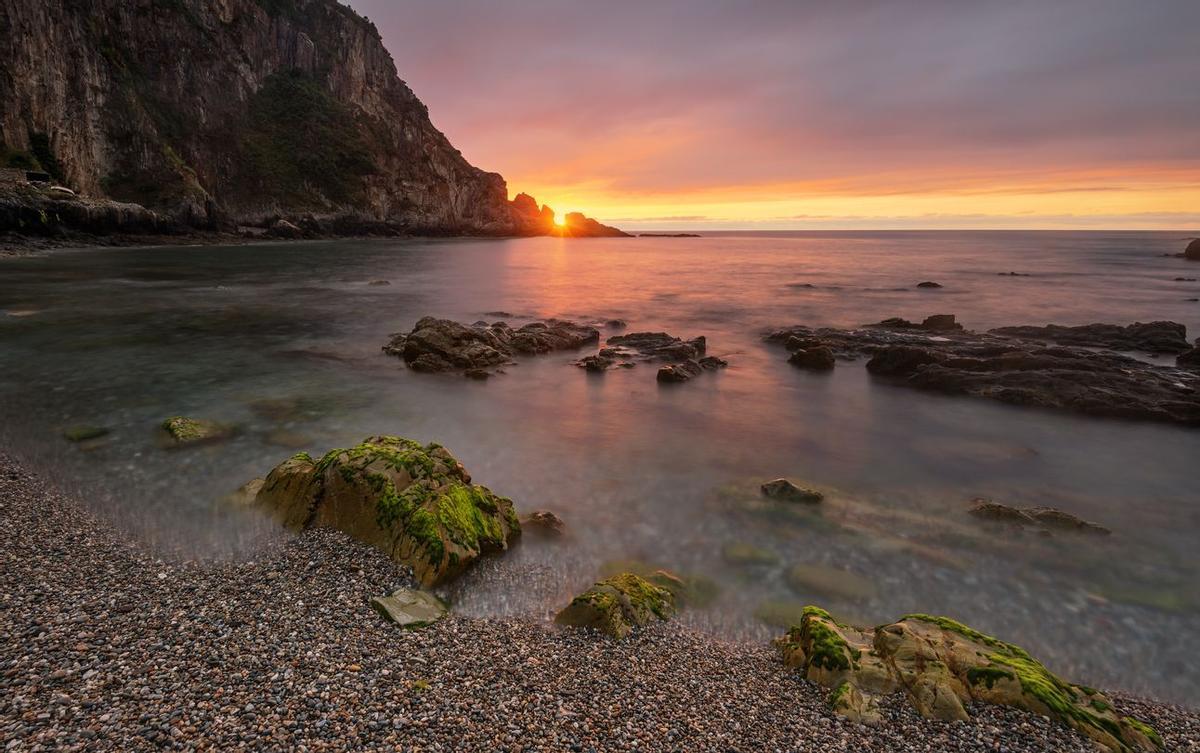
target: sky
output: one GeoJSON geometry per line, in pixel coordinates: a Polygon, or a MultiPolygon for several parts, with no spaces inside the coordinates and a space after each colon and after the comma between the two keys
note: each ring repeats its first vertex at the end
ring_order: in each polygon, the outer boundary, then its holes
{"type": "Polygon", "coordinates": [[[404,80],[429,107],[433,121],[474,165],[505,175],[512,195],[523,190],[561,212],[577,210],[628,229],[1056,228],[1200,229],[1200,0],[911,0],[904,2],[766,0],[349,0],[352,7],[376,23],[404,80]]]}

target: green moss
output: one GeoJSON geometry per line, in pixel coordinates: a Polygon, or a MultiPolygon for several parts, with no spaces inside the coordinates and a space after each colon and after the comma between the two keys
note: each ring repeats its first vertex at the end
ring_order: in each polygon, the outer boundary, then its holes
{"type": "Polygon", "coordinates": [[[646,609],[661,619],[668,619],[673,612],[673,597],[670,591],[655,585],[639,576],[632,573],[622,573],[599,583],[598,586],[609,586],[624,594],[635,608],[646,609]]]}
{"type": "Polygon", "coordinates": [[[942,629],[959,634],[971,640],[1025,659],[1033,660],[1031,656],[1022,648],[1002,641],[982,633],[950,618],[923,614],[910,614],[903,616],[901,620],[914,620],[934,624],[942,629]]]}
{"type": "Polygon", "coordinates": [[[228,428],[215,422],[179,416],[175,416],[164,420],[160,427],[172,438],[180,444],[184,444],[206,440],[211,440],[229,434],[228,428]]]}
{"type": "Polygon", "coordinates": [[[977,667],[969,669],[967,673],[968,682],[973,685],[985,684],[988,689],[992,689],[994,685],[998,680],[1003,679],[1013,680],[1016,676],[1010,671],[1005,669],[992,666],[985,667],[977,667]]]}
{"type": "Polygon", "coordinates": [[[861,656],[861,651],[850,646],[843,636],[831,625],[837,625],[825,610],[815,607],[806,607],[804,611],[804,620],[801,633],[808,638],[807,654],[810,665],[832,670],[848,670],[861,656]]]}
{"type": "Polygon", "coordinates": [[[844,707],[848,704],[848,699],[851,689],[849,681],[840,683],[830,694],[829,699],[830,706],[835,710],[844,707]]]}
{"type": "Polygon", "coordinates": [[[495,515],[497,508],[490,492],[485,487],[454,484],[437,497],[435,507],[438,521],[450,539],[461,546],[474,550],[480,550],[489,546],[503,545],[505,533],[495,515]]]}
{"type": "Polygon", "coordinates": [[[1109,704],[1099,699],[1093,699],[1089,702],[1091,706],[1098,711],[1105,713],[1113,711],[1113,707],[1109,704]]]}
{"type": "Polygon", "coordinates": [[[319,204],[324,200],[343,202],[359,197],[363,189],[362,178],[377,171],[362,134],[365,130],[352,111],[333,96],[323,82],[299,71],[291,70],[276,73],[267,78],[258,92],[251,99],[245,128],[237,135],[244,173],[238,183],[260,200],[272,198],[294,204],[319,204]]]}
{"type": "Polygon", "coordinates": [[[1159,748],[1161,749],[1165,747],[1164,741],[1154,728],[1147,724],[1133,717],[1123,717],[1123,722],[1130,727],[1136,730],[1145,736],[1159,748]]]}

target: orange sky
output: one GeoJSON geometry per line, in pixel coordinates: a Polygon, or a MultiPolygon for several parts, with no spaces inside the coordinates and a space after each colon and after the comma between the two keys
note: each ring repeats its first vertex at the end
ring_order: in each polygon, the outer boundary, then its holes
{"type": "Polygon", "coordinates": [[[430,108],[432,119],[475,165],[504,174],[512,194],[524,190],[562,213],[576,210],[630,229],[785,229],[974,227],[1200,229],[1200,59],[1193,33],[1200,25],[1200,3],[1184,0],[1138,4],[1101,0],[1016,0],[995,4],[921,0],[909,3],[685,0],[591,3],[543,0],[400,4],[385,0],[351,0],[355,8],[376,22],[405,80],[430,108]]]}

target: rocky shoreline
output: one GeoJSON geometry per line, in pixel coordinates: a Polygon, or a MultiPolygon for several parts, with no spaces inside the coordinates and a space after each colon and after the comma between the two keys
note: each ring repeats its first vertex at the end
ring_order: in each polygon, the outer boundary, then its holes
{"type": "MultiPolygon", "coordinates": [[[[113,530],[9,458],[0,455],[2,650],[0,654],[0,743],[7,751],[188,749],[323,750],[356,749],[578,751],[624,750],[953,751],[1093,751],[1089,739],[1037,715],[988,704],[970,704],[968,721],[944,722],[922,719],[900,694],[881,698],[877,710],[886,723],[867,727],[838,717],[829,710],[828,691],[802,679],[769,646],[723,643],[673,623],[655,623],[618,642],[536,621],[447,618],[417,633],[402,631],[373,612],[371,598],[414,583],[408,568],[338,532],[317,527],[289,540],[270,541],[253,561],[208,563],[165,561],[113,530]]],[[[1200,713],[1169,705],[1115,695],[1110,698],[1121,713],[1136,716],[1161,732],[1166,750],[1195,750],[1200,743],[1200,713]]]]}

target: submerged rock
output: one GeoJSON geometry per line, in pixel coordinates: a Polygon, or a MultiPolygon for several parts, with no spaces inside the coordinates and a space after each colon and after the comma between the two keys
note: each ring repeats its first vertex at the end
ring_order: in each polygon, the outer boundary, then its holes
{"type": "Polygon", "coordinates": [[[428,626],[445,616],[448,612],[446,605],[436,596],[428,592],[404,588],[399,588],[389,596],[375,597],[371,600],[371,606],[385,618],[405,629],[416,629],[428,626]]]}
{"type": "Polygon", "coordinates": [[[1137,322],[1127,326],[1099,323],[1077,326],[1048,325],[1044,326],[1014,326],[992,329],[989,333],[1027,340],[1042,340],[1061,344],[1129,351],[1140,351],[1152,353],[1179,353],[1192,348],[1186,337],[1186,325],[1168,321],[1156,321],[1147,323],[1137,322]]]}
{"type": "Polygon", "coordinates": [[[722,550],[722,558],[731,565],[752,567],[757,566],[767,566],[779,562],[779,556],[774,552],[747,542],[732,542],[725,545],[722,550]]]}
{"type": "Polygon", "coordinates": [[[950,721],[969,719],[965,703],[980,702],[1016,707],[1052,718],[1073,728],[1113,753],[1152,753],[1163,748],[1161,738],[1147,723],[1117,713],[1110,699],[1092,688],[1070,684],[1053,674],[1021,648],[986,635],[948,618],[916,614],[874,629],[860,629],[837,622],[825,609],[805,607],[801,622],[776,641],[785,665],[800,670],[805,678],[832,690],[829,700],[834,712],[861,723],[882,724],[879,700],[900,690],[923,716],[950,721]]]}
{"type": "Polygon", "coordinates": [[[1084,533],[1106,536],[1112,534],[1111,530],[1096,523],[1084,520],[1074,515],[1052,507],[1035,507],[1020,509],[985,499],[979,498],[968,512],[975,517],[988,521],[1038,529],[1045,531],[1084,533]]]}
{"type": "Polygon", "coordinates": [[[497,367],[510,362],[514,354],[542,354],[557,350],[574,349],[599,340],[599,331],[594,328],[566,321],[554,320],[532,322],[515,330],[503,321],[490,324],[479,322],[468,326],[450,320],[425,317],[418,321],[411,332],[394,334],[389,342],[382,348],[385,353],[403,358],[412,370],[424,372],[469,372],[475,376],[493,373],[497,367]]]}
{"type": "Polygon", "coordinates": [[[800,487],[785,478],[780,478],[762,484],[761,489],[762,495],[771,499],[790,502],[813,503],[819,503],[824,499],[824,495],[819,491],[800,487]]]}
{"type": "Polygon", "coordinates": [[[167,446],[177,448],[193,446],[220,441],[230,438],[234,432],[233,427],[214,421],[177,416],[164,420],[160,427],[165,433],[167,446]]]}
{"type": "Polygon", "coordinates": [[[107,436],[110,432],[109,428],[89,425],[78,425],[69,427],[63,431],[63,437],[71,442],[78,443],[85,442],[107,436]]]}
{"type": "Polygon", "coordinates": [[[793,327],[769,333],[765,340],[791,347],[799,343],[829,347],[840,360],[869,356],[867,367],[871,373],[899,385],[946,394],[973,396],[1024,406],[1074,411],[1090,415],[1200,425],[1200,374],[1196,370],[1159,365],[1111,352],[1098,352],[1080,347],[1048,346],[1040,342],[989,333],[958,331],[925,332],[883,327],[843,330],[793,327]]]}
{"type": "Polygon", "coordinates": [[[433,443],[423,446],[411,440],[393,436],[376,436],[352,448],[332,450],[318,461],[301,452],[273,469],[256,496],[254,504],[268,512],[284,526],[294,530],[316,527],[334,527],[389,554],[392,558],[411,567],[419,581],[428,588],[454,578],[482,555],[504,551],[522,530],[511,501],[471,482],[469,474],[445,448],[433,443]]]}
{"type": "Polygon", "coordinates": [[[655,585],[633,573],[622,573],[597,583],[580,595],[556,615],[555,622],[569,627],[591,628],[617,639],[625,638],[634,627],[645,626],[656,620],[666,621],[675,613],[674,598],[670,591],[655,585]]]}

